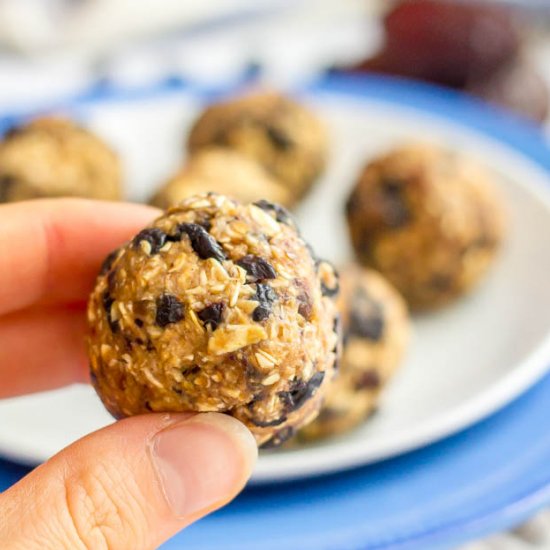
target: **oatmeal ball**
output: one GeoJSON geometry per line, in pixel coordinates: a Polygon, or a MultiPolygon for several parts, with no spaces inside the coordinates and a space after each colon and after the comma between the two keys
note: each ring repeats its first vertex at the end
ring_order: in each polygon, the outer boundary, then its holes
{"type": "Polygon", "coordinates": [[[27,124],[12,128],[0,143],[0,202],[7,202],[46,197],[75,196],[97,199],[116,200],[121,198],[121,168],[119,160],[113,151],[96,136],[67,119],[50,117],[45,117],[34,120],[27,124]]]}
{"type": "Polygon", "coordinates": [[[215,192],[233,197],[245,203],[257,201],[265,198],[272,202],[288,206],[291,202],[291,195],[287,188],[271,176],[258,164],[248,157],[230,149],[217,147],[203,149],[192,155],[183,168],[161,188],[151,200],[151,204],[164,209],[177,204],[188,197],[209,191],[215,192]]]}
{"type": "Polygon", "coordinates": [[[321,411],[317,419],[300,430],[298,438],[302,440],[311,440],[341,434],[360,424],[374,411],[381,392],[400,364],[409,340],[410,327],[407,309],[404,301],[395,289],[381,276],[372,270],[350,265],[341,272],[340,282],[341,290],[338,305],[342,320],[343,336],[343,351],[338,374],[329,388],[321,411]]]}
{"type": "Polygon", "coordinates": [[[324,169],[328,150],[327,137],[324,126],[316,116],[303,106],[288,98],[275,93],[257,93],[209,106],[198,119],[191,131],[188,142],[189,150],[193,152],[206,146],[216,145],[237,150],[256,160],[273,176],[287,186],[293,201],[297,201],[304,196],[324,169]]]}
{"type": "Polygon", "coordinates": [[[363,171],[346,204],[348,223],[352,241],[357,257],[361,262],[378,270],[403,294],[412,308],[425,309],[442,305],[463,294],[475,285],[493,262],[504,232],[504,218],[501,202],[488,174],[468,158],[426,145],[411,145],[393,151],[369,163],[363,171]]]}
{"type": "Polygon", "coordinates": [[[221,195],[211,193],[190,198],[170,210],[106,260],[89,302],[88,317],[90,327],[89,352],[93,384],[107,408],[116,418],[153,411],[212,411],[225,412],[239,419],[251,429],[260,445],[275,446],[292,436],[297,429],[315,417],[333,373],[338,347],[336,306],[333,298],[338,292],[338,278],[328,263],[314,259],[307,244],[301,239],[291,218],[283,208],[265,201],[244,205],[221,195]]]}

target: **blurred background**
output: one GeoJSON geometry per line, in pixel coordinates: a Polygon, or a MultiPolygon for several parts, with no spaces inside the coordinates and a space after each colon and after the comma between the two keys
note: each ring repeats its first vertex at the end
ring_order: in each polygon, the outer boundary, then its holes
{"type": "MultiPolygon", "coordinates": [[[[548,87],[550,83],[550,2],[546,0],[482,0],[475,2],[444,0],[204,0],[198,1],[167,0],[0,0],[0,110],[13,113],[31,106],[41,108],[99,86],[128,89],[143,88],[170,78],[212,87],[227,85],[249,75],[264,83],[285,89],[308,82],[328,72],[379,73],[429,82],[454,89],[487,102],[488,108],[503,108],[548,132],[548,87]]],[[[543,515],[517,531],[469,545],[467,549],[550,548],[550,520],[543,515]]]]}
{"type": "Polygon", "coordinates": [[[0,105],[14,108],[30,102],[44,102],[78,92],[97,82],[114,86],[141,86],[169,77],[216,85],[231,81],[253,70],[261,80],[280,86],[293,85],[329,70],[384,73],[425,80],[456,88],[506,106],[540,123],[547,117],[547,83],[550,78],[550,4],[545,0],[424,1],[401,2],[386,0],[209,0],[185,3],[177,0],[0,0],[0,105]]]}

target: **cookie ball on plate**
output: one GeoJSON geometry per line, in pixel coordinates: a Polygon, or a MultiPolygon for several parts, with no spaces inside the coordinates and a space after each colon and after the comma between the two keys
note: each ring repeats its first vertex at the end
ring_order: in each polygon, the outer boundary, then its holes
{"type": "Polygon", "coordinates": [[[151,200],[151,204],[164,209],[177,204],[188,197],[205,192],[211,191],[233,197],[243,202],[252,202],[264,199],[287,206],[291,203],[291,195],[287,188],[270,175],[258,164],[248,157],[230,149],[217,147],[201,149],[190,157],[184,167],[159,190],[151,200]]]}
{"type": "Polygon", "coordinates": [[[338,288],[337,277],[328,263],[314,260],[308,246],[299,236],[293,222],[282,208],[267,202],[245,205],[221,195],[211,193],[187,199],[159,218],[106,260],[89,302],[88,313],[90,332],[88,345],[93,384],[106,407],[116,418],[153,411],[218,411],[232,415],[249,426],[259,444],[277,446],[317,415],[323,396],[333,375],[338,339],[335,329],[337,314],[333,298],[338,288]]]}
{"type": "Polygon", "coordinates": [[[381,392],[400,364],[409,341],[410,329],[406,304],[397,291],[377,272],[354,265],[350,265],[341,271],[340,281],[341,289],[337,304],[342,318],[343,341],[343,352],[338,373],[329,388],[319,416],[310,424],[301,429],[297,438],[307,441],[345,433],[365,420],[375,409],[381,392]]]}
{"type": "Polygon", "coordinates": [[[423,309],[442,305],[465,293],[478,282],[493,262],[504,232],[504,219],[501,201],[489,174],[472,161],[464,156],[426,145],[410,145],[393,151],[374,160],[365,167],[346,204],[348,223],[352,241],[358,259],[364,264],[380,271],[404,296],[412,308],[423,309]]]}
{"type": "Polygon", "coordinates": [[[118,157],[101,139],[67,119],[52,117],[45,117],[36,119],[24,125],[15,127],[8,131],[0,145],[0,202],[7,202],[46,197],[74,196],[97,199],[116,200],[121,198],[122,190],[121,166],[118,157]]]}
{"type": "Polygon", "coordinates": [[[327,160],[327,136],[324,126],[313,112],[291,99],[275,93],[256,93],[212,105],[205,110],[195,123],[189,136],[188,144],[190,151],[194,152],[203,147],[215,145],[231,148],[249,156],[257,161],[273,176],[287,186],[293,201],[297,201],[305,195],[323,171],[327,160]]]}

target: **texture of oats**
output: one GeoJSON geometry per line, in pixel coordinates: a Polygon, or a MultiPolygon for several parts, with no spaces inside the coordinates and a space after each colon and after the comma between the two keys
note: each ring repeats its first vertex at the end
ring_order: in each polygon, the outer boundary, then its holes
{"type": "Polygon", "coordinates": [[[341,317],[343,336],[343,351],[336,377],[329,388],[319,416],[311,423],[299,431],[297,440],[307,441],[342,434],[360,424],[375,410],[380,394],[402,361],[410,337],[410,327],[407,309],[404,300],[386,280],[375,271],[350,264],[340,274],[341,291],[337,303],[341,317]]]}
{"type": "Polygon", "coordinates": [[[424,309],[442,305],[463,294],[475,285],[493,262],[504,232],[504,216],[500,199],[488,173],[467,158],[426,145],[411,145],[391,152],[369,163],[362,172],[346,204],[349,229],[357,257],[361,262],[378,270],[402,293],[412,308],[424,309]]]}
{"type": "Polygon", "coordinates": [[[97,137],[66,119],[50,117],[44,117],[10,130],[0,144],[0,202],[10,202],[36,198],[70,196],[109,200],[121,199],[122,189],[122,178],[120,162],[115,153],[97,137]]]}
{"type": "Polygon", "coordinates": [[[189,150],[194,152],[206,146],[219,146],[234,149],[256,160],[275,178],[287,186],[292,202],[297,201],[306,194],[325,168],[328,152],[328,140],[326,131],[320,120],[305,107],[286,97],[273,93],[257,93],[211,105],[199,117],[191,131],[188,142],[189,150]]]}
{"type": "Polygon", "coordinates": [[[93,384],[108,410],[117,418],[152,411],[218,411],[233,415],[249,427],[260,445],[273,446],[292,436],[295,430],[314,418],[333,375],[338,339],[334,329],[337,315],[334,301],[322,288],[319,272],[324,274],[325,284],[338,284],[327,263],[314,259],[287,213],[284,222],[276,221],[285,211],[265,201],[244,205],[221,195],[210,193],[190,198],[173,208],[107,259],[89,301],[88,316],[90,331],[88,346],[93,384]]]}
{"type": "Polygon", "coordinates": [[[246,203],[266,199],[272,202],[288,206],[292,203],[292,196],[287,188],[264,170],[262,166],[252,159],[228,148],[216,147],[206,147],[193,154],[187,161],[183,168],[158,191],[151,200],[151,204],[164,209],[177,204],[188,197],[209,191],[226,195],[246,203]]]}

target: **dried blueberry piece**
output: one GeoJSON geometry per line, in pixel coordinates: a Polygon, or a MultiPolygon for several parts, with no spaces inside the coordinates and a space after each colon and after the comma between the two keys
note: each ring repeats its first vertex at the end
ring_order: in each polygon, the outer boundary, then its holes
{"type": "Polygon", "coordinates": [[[258,283],[256,285],[256,293],[253,299],[258,300],[259,304],[252,313],[252,319],[256,322],[260,322],[268,318],[272,310],[271,304],[277,299],[277,295],[273,289],[269,285],[258,283]]]}
{"type": "Polygon", "coordinates": [[[176,323],[180,321],[184,318],[184,309],[183,304],[179,301],[177,297],[171,294],[163,294],[156,300],[156,312],[155,323],[162,328],[170,324],[176,323]]]}
{"type": "Polygon", "coordinates": [[[112,319],[111,314],[111,307],[115,301],[110,294],[109,291],[105,291],[102,296],[102,301],[103,307],[105,311],[108,324],[112,332],[115,333],[119,330],[119,326],[117,321],[112,319]]]}
{"type": "Polygon", "coordinates": [[[381,384],[381,380],[379,374],[375,370],[371,369],[363,373],[359,378],[355,384],[355,390],[371,389],[373,390],[379,388],[381,384]]]}
{"type": "Polygon", "coordinates": [[[163,231],[157,228],[148,228],[143,230],[139,233],[134,238],[132,242],[134,247],[139,247],[141,241],[145,241],[149,243],[151,248],[151,254],[157,254],[164,245],[168,239],[167,234],[163,231]]]}
{"type": "Polygon", "coordinates": [[[253,417],[250,418],[250,421],[256,426],[264,428],[266,427],[270,427],[277,426],[281,424],[287,420],[287,416],[283,416],[281,417],[271,421],[262,421],[257,419],[253,417]]]}
{"type": "Polygon", "coordinates": [[[247,407],[251,414],[250,421],[255,425],[259,427],[271,427],[276,426],[281,424],[287,420],[287,416],[283,415],[273,420],[268,421],[264,420],[260,420],[255,416],[256,411],[255,410],[258,402],[261,398],[254,400],[247,405],[247,407]]]}
{"type": "Polygon", "coordinates": [[[266,279],[272,279],[276,278],[276,273],[271,264],[261,257],[252,255],[247,255],[237,261],[236,264],[247,271],[247,276],[248,282],[255,282],[266,279]]]}
{"type": "Polygon", "coordinates": [[[222,319],[222,317],[226,307],[225,303],[221,302],[217,302],[219,303],[214,303],[206,307],[197,313],[197,315],[202,322],[213,331],[217,329],[222,319]]]}
{"type": "Polygon", "coordinates": [[[394,178],[386,178],[382,180],[383,208],[382,214],[385,224],[392,228],[400,228],[410,221],[411,214],[402,193],[403,189],[403,182],[394,178]]]}
{"type": "Polygon", "coordinates": [[[268,441],[261,445],[260,449],[270,449],[275,448],[281,445],[295,435],[296,429],[292,427],[288,426],[278,432],[270,439],[268,441]]]}
{"type": "Polygon", "coordinates": [[[252,203],[257,207],[267,212],[275,215],[275,218],[278,222],[293,226],[294,222],[292,215],[283,207],[277,204],[272,203],[264,199],[252,203]]]}
{"type": "Polygon", "coordinates": [[[348,334],[357,336],[377,342],[382,338],[385,326],[383,309],[381,305],[370,297],[360,286],[354,293],[351,305],[348,330],[348,334]]]}
{"type": "Polygon", "coordinates": [[[266,284],[258,283],[256,285],[256,292],[255,299],[259,302],[263,304],[268,304],[272,303],[277,299],[277,295],[270,285],[266,284]]]}
{"type": "Polygon", "coordinates": [[[258,305],[254,310],[252,314],[252,317],[253,321],[257,322],[261,322],[268,318],[271,314],[271,310],[269,306],[263,305],[258,305]]]}
{"type": "Polygon", "coordinates": [[[303,406],[315,393],[323,381],[325,374],[324,372],[316,372],[308,382],[298,379],[293,381],[289,390],[278,393],[279,397],[283,403],[287,412],[291,412],[296,410],[303,406]]]}
{"type": "Polygon", "coordinates": [[[101,267],[99,275],[105,275],[111,268],[118,255],[120,249],[116,249],[110,253],[105,259],[102,264],[101,267]]]}
{"type": "Polygon", "coordinates": [[[178,233],[180,237],[183,233],[189,237],[191,245],[195,253],[203,260],[213,258],[220,262],[222,262],[227,258],[221,246],[206,230],[202,225],[194,223],[183,223],[178,225],[178,233]]]}
{"type": "Polygon", "coordinates": [[[7,201],[10,190],[16,183],[16,178],[10,175],[4,175],[0,177],[0,202],[7,201]]]}
{"type": "Polygon", "coordinates": [[[281,151],[289,151],[294,147],[295,143],[285,131],[281,128],[270,125],[265,126],[266,133],[268,137],[275,147],[281,151]]]}

